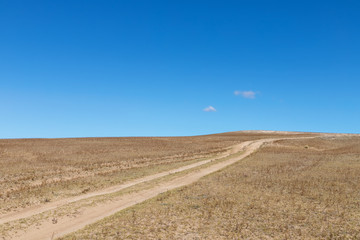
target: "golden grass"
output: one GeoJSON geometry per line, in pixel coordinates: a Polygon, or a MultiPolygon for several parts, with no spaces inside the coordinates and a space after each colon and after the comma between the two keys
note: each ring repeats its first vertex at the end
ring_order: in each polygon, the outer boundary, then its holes
{"type": "Polygon", "coordinates": [[[203,178],[195,184],[162,194],[155,198],[113,215],[86,228],[61,239],[360,239],[360,137],[339,137],[335,138],[323,137],[324,138],[280,141],[268,145],[252,156],[224,170],[203,178]]]}
{"type": "MultiPolygon", "coordinates": [[[[55,219],[61,220],[65,216],[76,216],[88,207],[93,207],[96,205],[103,203],[110,203],[122,197],[122,196],[143,190],[152,188],[157,185],[163,182],[169,181],[175,178],[186,175],[192,172],[195,172],[201,169],[220,162],[225,161],[232,157],[242,155],[241,151],[230,156],[226,156],[187,170],[171,174],[129,187],[122,190],[107,194],[92,197],[71,203],[69,203],[55,209],[31,216],[24,219],[18,219],[18,220],[9,222],[0,226],[0,236],[2,235],[5,239],[12,238],[14,233],[23,231],[26,232],[29,227],[42,225],[41,223],[55,219]]],[[[138,174],[149,175],[150,173],[157,173],[167,169],[170,167],[186,165],[192,163],[191,162],[183,162],[165,165],[156,166],[155,168],[139,169],[131,169],[124,172],[125,176],[117,176],[120,178],[129,177],[128,174],[132,175],[131,178],[138,178],[138,174]]],[[[43,191],[46,192],[47,188],[43,191]]]]}
{"type": "MultiPolygon", "coordinates": [[[[213,135],[189,137],[164,137],[142,138],[89,138],[67,139],[22,139],[0,140],[0,214],[19,210],[19,209],[89,192],[120,183],[125,181],[187,164],[191,162],[219,154],[227,147],[246,140],[273,137],[274,134],[238,133],[227,133],[213,135]]],[[[283,136],[280,134],[275,134],[275,136],[283,136]]]]}

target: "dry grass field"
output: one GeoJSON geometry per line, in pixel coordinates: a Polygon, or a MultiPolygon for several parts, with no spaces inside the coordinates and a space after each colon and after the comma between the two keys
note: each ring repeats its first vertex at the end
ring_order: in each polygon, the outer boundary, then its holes
{"type": "MultiPolygon", "coordinates": [[[[273,134],[253,133],[234,133],[189,137],[163,137],[141,138],[89,138],[67,139],[22,139],[0,140],[0,215],[11,212],[15,212],[25,208],[46,203],[64,198],[83,194],[161,171],[178,167],[189,163],[220,154],[228,147],[240,142],[247,140],[272,137],[273,134]]],[[[283,134],[274,134],[280,137],[283,134]]]]}
{"type": "Polygon", "coordinates": [[[360,239],[360,137],[352,136],[340,136],[334,137],[325,136],[313,139],[283,140],[267,144],[251,156],[227,168],[203,178],[194,184],[164,193],[154,198],[118,213],[61,239],[67,240],[74,239],[360,239]]]}

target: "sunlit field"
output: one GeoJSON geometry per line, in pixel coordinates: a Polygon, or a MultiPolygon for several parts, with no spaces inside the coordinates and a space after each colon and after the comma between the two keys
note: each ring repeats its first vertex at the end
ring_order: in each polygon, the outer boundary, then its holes
{"type": "Polygon", "coordinates": [[[67,139],[36,139],[0,140],[0,214],[12,212],[24,208],[42,204],[67,197],[75,196],[90,192],[161,171],[178,167],[196,161],[221,154],[226,148],[243,141],[247,140],[272,137],[268,134],[244,133],[227,133],[223,134],[191,137],[117,138],[89,138],[67,139]]]}
{"type": "Polygon", "coordinates": [[[168,192],[89,226],[62,239],[251,239],[360,239],[360,137],[340,136],[337,137],[322,137],[314,139],[284,140],[268,144],[251,156],[221,171],[203,178],[197,183],[168,192]]]}

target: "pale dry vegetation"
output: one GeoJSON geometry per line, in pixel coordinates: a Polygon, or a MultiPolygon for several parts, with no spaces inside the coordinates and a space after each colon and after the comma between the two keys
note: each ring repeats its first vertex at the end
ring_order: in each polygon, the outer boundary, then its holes
{"type": "Polygon", "coordinates": [[[79,195],[109,186],[119,184],[125,181],[184,165],[205,158],[220,154],[225,151],[225,148],[245,140],[273,137],[275,135],[250,133],[227,133],[213,135],[190,137],[164,137],[142,138],[90,138],[68,139],[24,139],[0,140],[0,215],[23,208],[52,201],[71,196],[79,195]]]}
{"type": "Polygon", "coordinates": [[[256,153],[224,170],[203,178],[195,184],[162,194],[155,198],[116,214],[62,239],[360,239],[360,137],[323,137],[315,139],[283,140],[265,146],[256,153]]]}

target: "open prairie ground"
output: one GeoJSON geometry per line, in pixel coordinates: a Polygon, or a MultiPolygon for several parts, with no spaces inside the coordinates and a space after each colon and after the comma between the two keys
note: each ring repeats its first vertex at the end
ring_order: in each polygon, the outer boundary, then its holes
{"type": "Polygon", "coordinates": [[[248,238],[252,239],[277,238],[360,238],[358,224],[360,217],[360,176],[360,137],[353,135],[343,135],[249,131],[190,137],[158,138],[108,138],[0,140],[1,188],[0,236],[4,239],[50,239],[72,233],[63,239],[235,239],[248,238]]]}
{"type": "Polygon", "coordinates": [[[276,141],[265,145],[255,153],[223,170],[202,178],[193,184],[170,191],[120,212],[61,239],[67,240],[74,239],[360,239],[360,137],[350,136],[325,137],[320,138],[276,141]]]}
{"type": "Polygon", "coordinates": [[[182,166],[203,159],[220,155],[233,145],[248,140],[271,137],[265,134],[242,134],[231,133],[225,134],[191,137],[118,138],[90,138],[68,139],[22,139],[0,140],[0,215],[10,212],[17,211],[22,208],[28,207],[68,197],[79,195],[121,183],[128,180],[137,178],[161,171],[182,166]]]}

